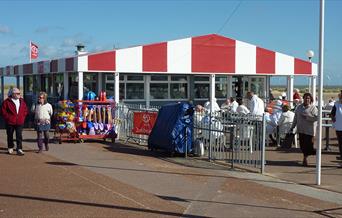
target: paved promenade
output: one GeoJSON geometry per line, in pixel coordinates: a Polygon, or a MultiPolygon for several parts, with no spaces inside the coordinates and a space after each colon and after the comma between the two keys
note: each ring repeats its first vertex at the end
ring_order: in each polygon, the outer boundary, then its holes
{"type": "MultiPolygon", "coordinates": [[[[142,147],[117,143],[113,145],[99,141],[87,141],[83,143],[75,143],[51,144],[51,150],[40,155],[36,153],[35,132],[31,130],[24,130],[24,144],[25,156],[10,155],[6,154],[6,135],[3,128],[0,132],[0,217],[337,217],[342,216],[341,171],[339,164],[335,159],[336,154],[332,152],[323,155],[323,166],[322,187],[315,187],[315,167],[305,168],[299,165],[301,157],[297,150],[285,151],[279,151],[272,149],[267,152],[267,158],[266,175],[233,170],[207,162],[189,158],[170,158],[159,153],[151,152],[142,147]]],[[[314,157],[308,161],[313,167],[314,157]]]]}

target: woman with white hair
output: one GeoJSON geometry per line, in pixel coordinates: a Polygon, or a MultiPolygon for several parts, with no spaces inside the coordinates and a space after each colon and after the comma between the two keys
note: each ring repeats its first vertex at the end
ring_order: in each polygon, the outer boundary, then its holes
{"type": "Polygon", "coordinates": [[[24,125],[25,119],[28,113],[28,110],[25,102],[23,98],[21,98],[20,91],[18,88],[12,88],[7,99],[5,99],[2,105],[1,109],[1,113],[5,122],[6,126],[7,139],[8,151],[8,155],[13,153],[14,143],[13,136],[15,130],[16,135],[17,153],[19,155],[24,155],[22,148],[22,130],[24,125]]]}

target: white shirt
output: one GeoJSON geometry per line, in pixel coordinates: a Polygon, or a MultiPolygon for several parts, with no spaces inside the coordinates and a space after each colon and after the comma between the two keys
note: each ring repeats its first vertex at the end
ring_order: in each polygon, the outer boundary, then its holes
{"type": "Polygon", "coordinates": [[[283,112],[281,115],[278,123],[279,127],[279,133],[284,135],[288,133],[289,133],[290,130],[294,119],[295,113],[291,111],[286,111],[288,112],[283,112]]]}
{"type": "Polygon", "coordinates": [[[262,116],[264,112],[264,103],[257,95],[253,95],[253,96],[249,102],[249,109],[251,112],[251,114],[256,115],[262,116]]]}
{"type": "MultiPolygon", "coordinates": [[[[212,110],[214,110],[211,112],[216,113],[214,112],[219,112],[221,109],[217,103],[216,100],[213,100],[213,106],[212,110]]],[[[207,101],[204,106],[204,108],[209,112],[210,110],[210,106],[211,108],[210,103],[210,101],[207,101]]]]}
{"type": "Polygon", "coordinates": [[[339,102],[335,102],[335,106],[336,110],[335,115],[336,122],[333,123],[333,127],[338,131],[342,131],[342,103],[339,102]]]}
{"type": "Polygon", "coordinates": [[[16,107],[16,109],[17,115],[19,113],[20,101],[21,100],[17,99],[11,98],[11,99],[14,103],[16,107]]]}
{"type": "Polygon", "coordinates": [[[237,112],[237,109],[239,105],[238,104],[236,101],[234,101],[231,103],[231,107],[230,111],[233,112],[237,112]]]}
{"type": "Polygon", "coordinates": [[[47,103],[45,104],[40,104],[36,105],[35,112],[35,119],[38,120],[50,120],[51,116],[52,116],[53,110],[51,104],[47,103]]]}
{"type": "Polygon", "coordinates": [[[236,110],[237,113],[242,114],[246,114],[250,113],[249,109],[244,105],[239,105],[236,110]]]}

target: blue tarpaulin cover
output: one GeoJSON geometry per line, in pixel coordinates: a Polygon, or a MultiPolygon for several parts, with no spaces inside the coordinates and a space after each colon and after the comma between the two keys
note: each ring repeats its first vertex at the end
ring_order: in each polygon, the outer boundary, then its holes
{"type": "Polygon", "coordinates": [[[158,114],[156,122],[150,134],[148,141],[148,147],[151,149],[160,149],[165,150],[169,152],[185,153],[186,146],[189,154],[192,150],[193,121],[193,117],[194,109],[192,105],[188,103],[173,103],[162,106],[158,114]]]}

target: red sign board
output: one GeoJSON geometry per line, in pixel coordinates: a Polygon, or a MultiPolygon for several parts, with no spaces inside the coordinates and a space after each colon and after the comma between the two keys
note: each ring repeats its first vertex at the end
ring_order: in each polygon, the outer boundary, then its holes
{"type": "Polygon", "coordinates": [[[155,123],[157,116],[157,112],[134,112],[133,117],[133,126],[132,133],[136,134],[149,135],[155,123]]]}

